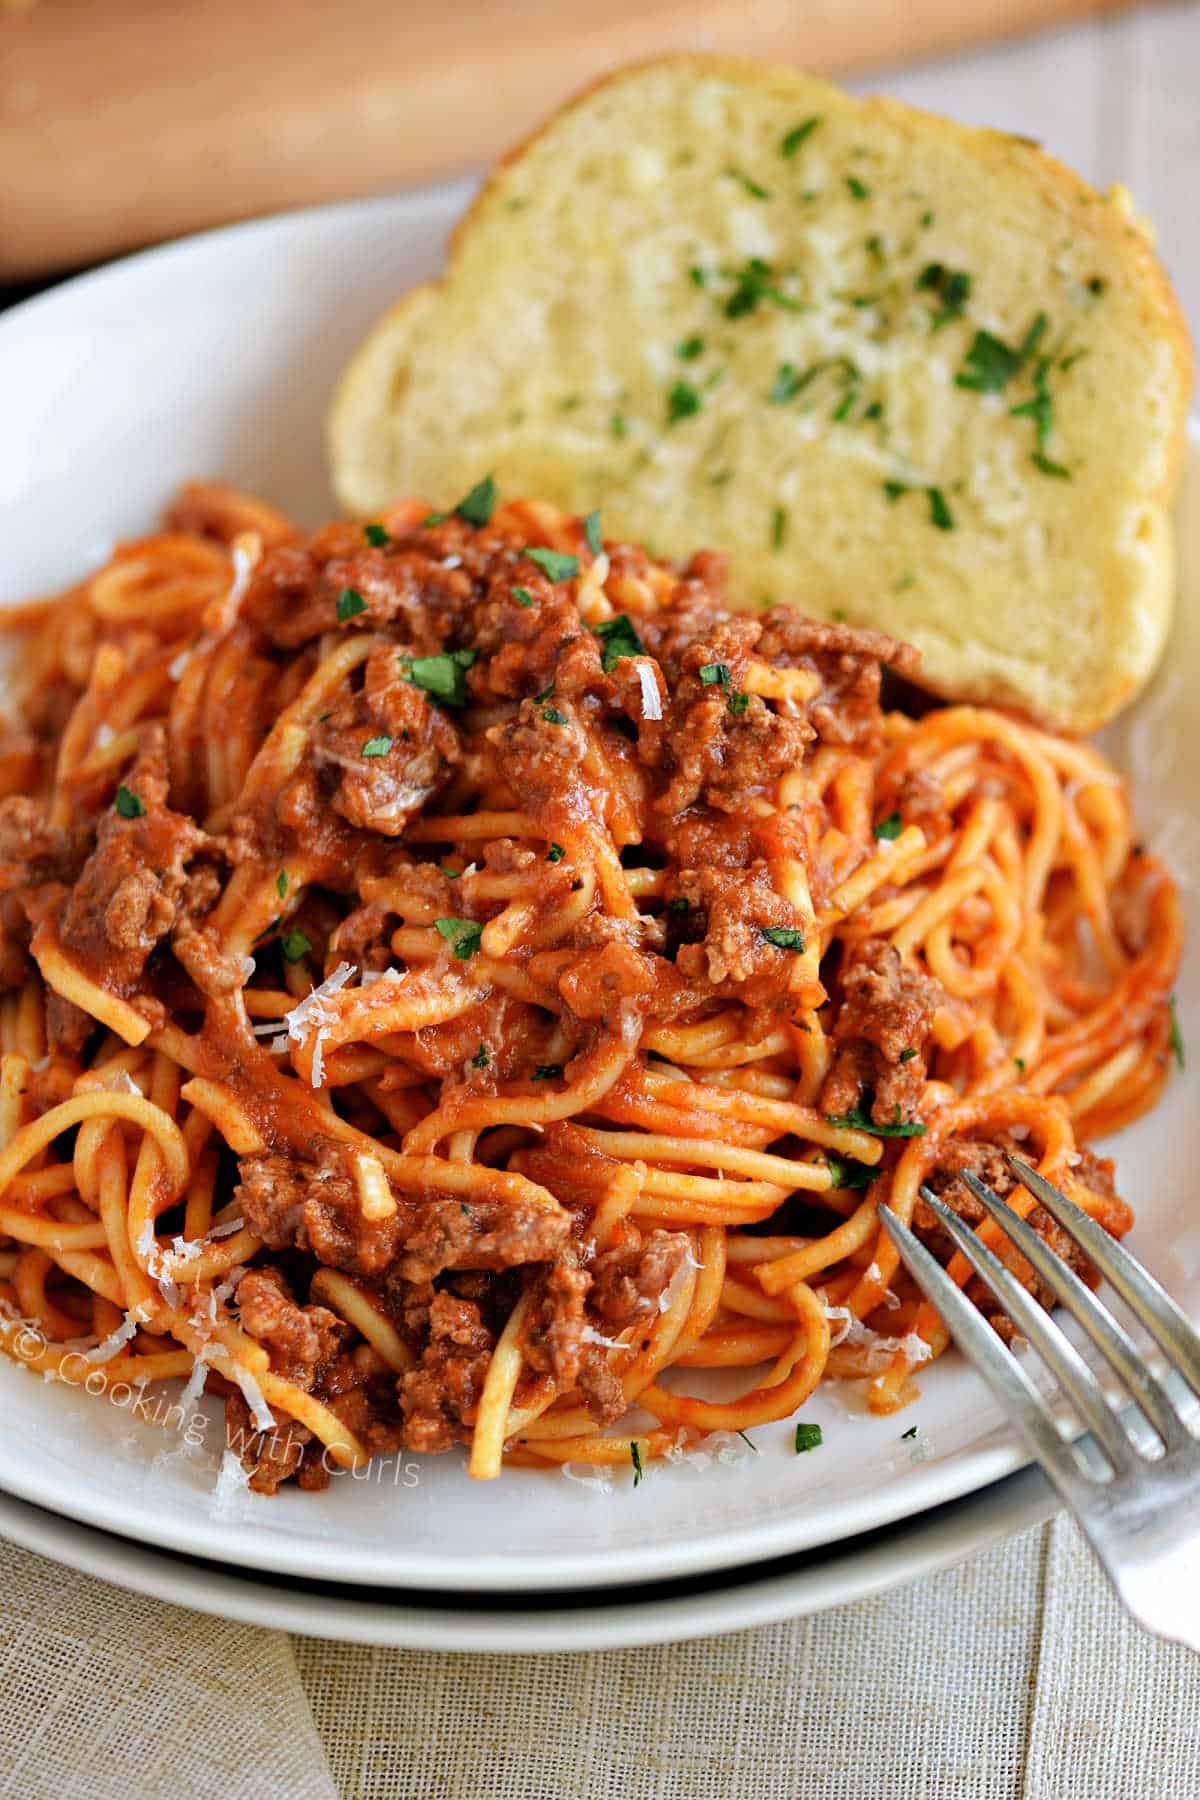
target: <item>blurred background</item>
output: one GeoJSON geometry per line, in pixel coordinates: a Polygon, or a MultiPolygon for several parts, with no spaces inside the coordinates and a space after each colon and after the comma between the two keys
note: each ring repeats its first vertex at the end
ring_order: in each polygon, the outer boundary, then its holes
{"type": "Polygon", "coordinates": [[[776,59],[835,75],[860,92],[883,91],[958,118],[1034,137],[1102,188],[1122,180],[1151,219],[1195,330],[1200,310],[1200,0],[1137,8],[1087,0],[604,0],[458,0],[452,9],[413,6],[406,0],[53,0],[0,0],[0,302],[20,297],[61,274],[170,236],[267,211],[394,190],[482,168],[576,89],[626,61],[671,50],[704,49],[776,59]]]}

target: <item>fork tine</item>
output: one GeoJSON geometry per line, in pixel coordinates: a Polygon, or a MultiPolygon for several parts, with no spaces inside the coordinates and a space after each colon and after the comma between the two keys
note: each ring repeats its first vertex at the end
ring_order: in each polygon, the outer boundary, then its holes
{"type": "Polygon", "coordinates": [[[1115,1474],[1128,1471],[1137,1452],[1113,1410],[1107,1403],[1095,1377],[1083,1358],[1037,1301],[973,1230],[928,1188],[922,1187],[922,1197],[964,1256],[1000,1302],[1008,1316],[1034,1346],[1092,1434],[1100,1444],[1115,1474]]]}
{"type": "Polygon", "coordinates": [[[1079,1276],[1017,1212],[970,1172],[963,1172],[968,1187],[1090,1339],[1149,1418],[1167,1450],[1176,1449],[1185,1444],[1190,1436],[1165,1389],[1146,1365],[1132,1339],[1110,1315],[1079,1276]]]}
{"type": "Polygon", "coordinates": [[[1139,1265],[1101,1226],[1024,1161],[1006,1152],[1006,1160],[1013,1172],[1080,1247],[1163,1350],[1170,1362],[1200,1397],[1200,1337],[1182,1311],[1151,1274],[1139,1265]]]}
{"type": "Polygon", "coordinates": [[[1035,1455],[1067,1499],[1077,1496],[1080,1486],[1079,1467],[1072,1448],[1064,1441],[1049,1410],[1015,1357],[1007,1351],[993,1330],[921,1242],[885,1204],[880,1206],[877,1215],[903,1260],[964,1353],[984,1379],[1035,1455]]]}

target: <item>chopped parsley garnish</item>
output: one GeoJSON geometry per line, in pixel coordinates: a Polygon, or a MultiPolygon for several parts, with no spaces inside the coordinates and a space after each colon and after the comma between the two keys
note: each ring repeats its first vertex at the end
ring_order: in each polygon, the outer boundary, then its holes
{"type": "Polygon", "coordinates": [[[552,864],[556,864],[562,860],[565,855],[565,851],[563,847],[555,842],[552,842],[550,846],[545,860],[552,864]]]}
{"type": "Polygon", "coordinates": [[[931,291],[940,302],[940,311],[933,315],[931,329],[935,332],[946,324],[963,315],[971,287],[971,275],[965,271],[949,269],[945,264],[935,262],[927,265],[918,276],[915,284],[918,291],[931,291]]]}
{"type": "Polygon", "coordinates": [[[1049,476],[1067,480],[1071,479],[1071,472],[1066,466],[1054,461],[1040,449],[1035,449],[1031,454],[1031,461],[1041,472],[1049,476]]]}
{"type": "Polygon", "coordinates": [[[339,624],[366,611],[366,602],[361,594],[353,588],[344,588],[339,595],[336,606],[336,616],[339,624]]]}
{"type": "Polygon", "coordinates": [[[779,927],[761,928],[761,934],[767,942],[778,948],[801,954],[805,948],[805,942],[801,931],[795,928],[779,927]]]}
{"type": "Polygon", "coordinates": [[[1168,1040],[1169,1046],[1181,1071],[1186,1068],[1186,1051],[1177,1014],[1175,997],[1171,996],[1168,1001],[1170,1024],[1168,1040]]]}
{"type": "Polygon", "coordinates": [[[821,363],[812,364],[806,371],[798,371],[791,362],[783,362],[779,366],[767,397],[768,403],[775,405],[785,404],[802,391],[820,372],[825,365],[821,363]]]}
{"type": "Polygon", "coordinates": [[[439,865],[440,872],[450,880],[461,878],[460,877],[465,871],[453,869],[447,865],[439,865]]]}
{"type": "Polygon", "coordinates": [[[477,650],[468,649],[441,653],[415,658],[401,658],[401,665],[407,679],[445,705],[458,707],[464,705],[466,700],[465,672],[472,666],[479,654],[477,650]]]}
{"type": "Polygon", "coordinates": [[[514,586],[511,591],[513,596],[522,607],[532,608],[534,604],[533,597],[527,588],[520,586],[514,586]]]}
{"type": "Polygon", "coordinates": [[[800,1422],[795,1427],[794,1447],[797,1454],[803,1453],[821,1446],[823,1442],[823,1433],[820,1424],[800,1422]]]}
{"type": "Polygon", "coordinates": [[[610,434],[616,440],[622,440],[626,437],[628,428],[626,419],[623,414],[616,412],[611,415],[609,424],[610,434]]]}
{"type": "Polygon", "coordinates": [[[902,1064],[916,1058],[917,1052],[914,1047],[909,1046],[904,1048],[900,1053],[898,1061],[902,1064]]]}
{"type": "Polygon", "coordinates": [[[610,619],[595,625],[592,629],[603,645],[602,658],[602,671],[609,674],[621,657],[645,655],[645,648],[631,619],[623,612],[610,619]]]}
{"type": "Polygon", "coordinates": [[[820,116],[814,115],[804,120],[785,134],[780,143],[780,154],[785,158],[792,158],[811,134],[821,122],[820,116]]]}
{"type": "Polygon", "coordinates": [[[1045,313],[1038,312],[1020,344],[1014,349],[987,331],[977,331],[967,354],[964,367],[955,377],[956,386],[983,393],[999,392],[1017,375],[1033,353],[1049,324],[1045,313]]]}
{"type": "Polygon", "coordinates": [[[701,396],[693,386],[686,381],[678,380],[671,385],[667,398],[668,425],[673,425],[700,412],[702,404],[701,396]]]}
{"type": "Polygon", "coordinates": [[[123,783],[118,786],[115,799],[115,805],[118,815],[126,819],[134,819],[144,816],[146,810],[145,803],[138,794],[123,783]]]}
{"type": "Polygon", "coordinates": [[[497,497],[497,488],[493,478],[490,474],[472,488],[454,508],[455,513],[472,525],[479,527],[487,525],[495,509],[497,497]]]}
{"type": "Polygon", "coordinates": [[[438,511],[433,511],[426,515],[419,523],[419,528],[431,528],[444,522],[449,515],[438,511]]]}
{"type": "Polygon", "coordinates": [[[390,535],[380,523],[369,523],[364,526],[364,535],[368,543],[374,547],[385,547],[392,542],[390,535]]]}
{"type": "Polygon", "coordinates": [[[726,688],[730,683],[731,675],[728,666],[723,663],[712,663],[702,666],[699,670],[699,676],[701,683],[705,686],[719,685],[726,688]]]}
{"type": "Polygon", "coordinates": [[[567,716],[556,708],[548,705],[542,711],[540,716],[543,721],[556,726],[568,724],[567,716]]]}
{"type": "Polygon", "coordinates": [[[277,914],[256,936],[252,941],[255,946],[261,943],[271,935],[281,922],[281,917],[277,914]]]}
{"type": "Polygon", "coordinates": [[[600,528],[600,513],[598,509],[588,513],[584,523],[584,535],[589,548],[594,556],[600,556],[603,552],[603,544],[600,528]]]}
{"type": "Polygon", "coordinates": [[[706,270],[698,265],[692,265],[689,270],[689,278],[694,285],[700,288],[705,288],[708,279],[706,270]]]}
{"type": "Polygon", "coordinates": [[[939,487],[931,486],[925,490],[929,502],[931,523],[938,529],[949,531],[955,528],[955,521],[943,494],[939,487]]]}
{"type": "Polygon", "coordinates": [[[897,1103],[893,1122],[885,1124],[876,1124],[862,1107],[853,1108],[843,1115],[825,1115],[827,1122],[838,1128],[856,1130],[882,1137],[909,1138],[924,1135],[928,1127],[918,1121],[902,1121],[897,1103]]]}
{"type": "Polygon", "coordinates": [[[734,288],[724,307],[725,316],[730,319],[739,318],[755,310],[761,300],[767,300],[787,310],[802,311],[801,303],[785,295],[776,284],[772,266],[760,257],[751,256],[741,268],[733,272],[734,288]]]}
{"type": "Polygon", "coordinates": [[[286,895],[288,884],[288,877],[286,871],[280,870],[276,878],[275,887],[276,891],[280,898],[286,895]]]}
{"type": "Polygon", "coordinates": [[[579,565],[578,558],[571,554],[558,552],[545,547],[531,547],[522,553],[540,567],[549,579],[556,582],[572,578],[578,573],[579,565]]]}
{"type": "Polygon", "coordinates": [[[874,827],[874,838],[886,841],[893,841],[899,836],[902,828],[901,817],[899,811],[893,811],[874,827]]]}
{"type": "Polygon", "coordinates": [[[851,1159],[840,1158],[826,1152],[826,1162],[829,1169],[833,1188],[841,1188],[851,1190],[864,1190],[879,1172],[879,1170],[851,1159]]]}
{"type": "Polygon", "coordinates": [[[1053,404],[1047,385],[1051,357],[1042,357],[1037,363],[1033,377],[1034,394],[1030,400],[1010,408],[1010,417],[1031,417],[1035,428],[1036,446],[1031,455],[1032,462],[1044,474],[1063,479],[1070,479],[1070,471],[1064,466],[1052,460],[1047,453],[1046,447],[1053,428],[1053,404]]]}
{"type": "Polygon", "coordinates": [[[729,692],[727,703],[729,712],[735,716],[738,716],[745,712],[749,704],[750,697],[747,693],[740,691],[729,692]]]}
{"type": "Polygon", "coordinates": [[[857,201],[863,201],[871,197],[871,189],[855,175],[846,176],[846,185],[852,197],[857,201]]]}
{"type": "Polygon", "coordinates": [[[680,359],[687,361],[693,361],[703,354],[705,347],[705,339],[699,335],[692,335],[677,344],[675,352],[680,359]]]}
{"type": "Polygon", "coordinates": [[[363,758],[377,758],[386,755],[392,746],[393,740],[390,735],[378,735],[367,740],[363,743],[360,754],[363,758]]]}
{"type": "Polygon", "coordinates": [[[916,488],[909,484],[895,479],[884,482],[884,493],[891,504],[910,492],[923,492],[928,500],[931,523],[940,530],[951,530],[955,528],[955,521],[941,489],[936,487],[916,488]]]}
{"type": "Polygon", "coordinates": [[[689,909],[689,903],[686,898],[680,897],[674,897],[668,904],[668,911],[674,913],[679,914],[686,913],[689,909]]]}
{"type": "Polygon", "coordinates": [[[471,1060],[471,1066],[480,1069],[485,1068],[489,1065],[490,1057],[487,1045],[481,1041],[477,1052],[471,1060]]]}
{"type": "Polygon", "coordinates": [[[848,380],[845,392],[830,416],[832,422],[842,422],[849,416],[858,398],[858,376],[856,371],[848,380]]]}
{"type": "Polygon", "coordinates": [[[630,1456],[633,1469],[633,1487],[637,1489],[644,1477],[644,1471],[639,1443],[635,1440],[630,1441],[630,1456]]]}
{"type": "Polygon", "coordinates": [[[916,1424],[901,1434],[901,1440],[906,1441],[913,1440],[918,1436],[920,1428],[916,1424]]]}
{"type": "Polygon", "coordinates": [[[479,950],[483,926],[470,919],[450,916],[435,919],[434,924],[437,931],[451,946],[454,956],[461,960],[467,960],[479,950]]]}
{"type": "Polygon", "coordinates": [[[550,1064],[546,1065],[536,1065],[531,1080],[540,1081],[559,1078],[563,1072],[563,1066],[559,1064],[550,1064]]]}
{"type": "Polygon", "coordinates": [[[1013,1059],[1019,1074],[1024,1074],[1026,1067],[1026,1063],[1024,1058],[1018,1056],[1013,1059]]]}
{"type": "Polygon", "coordinates": [[[742,171],[734,167],[728,167],[723,171],[726,177],[739,183],[751,197],[764,201],[770,197],[769,192],[764,186],[742,171]]]}
{"type": "Polygon", "coordinates": [[[298,928],[292,928],[280,940],[283,956],[288,963],[297,963],[312,950],[312,944],[303,931],[298,928]]]}
{"type": "Polygon", "coordinates": [[[777,550],[782,547],[786,536],[788,517],[787,511],[781,507],[777,507],[772,510],[771,521],[771,542],[772,548],[777,550]]]}

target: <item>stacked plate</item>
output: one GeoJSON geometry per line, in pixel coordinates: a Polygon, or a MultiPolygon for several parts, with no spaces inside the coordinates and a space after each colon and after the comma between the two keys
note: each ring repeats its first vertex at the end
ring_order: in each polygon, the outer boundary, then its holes
{"type": "MultiPolygon", "coordinates": [[[[820,1395],[803,1412],[823,1427],[823,1446],[799,1457],[784,1423],[650,1467],[635,1487],[632,1473],[508,1471],[497,1483],[471,1484],[460,1459],[401,1457],[335,1480],[323,1495],[286,1491],[271,1500],[218,1486],[220,1427],[215,1412],[182,1434],[111,1400],[38,1380],[0,1358],[0,1534],[101,1577],[226,1616],[363,1641],[460,1649],[606,1647],[708,1634],[842,1602],[927,1573],[1048,1515],[1055,1504],[973,1375],[951,1355],[927,1373],[921,1399],[898,1419],[871,1419],[852,1385],[820,1395]]],[[[143,534],[178,482],[216,475],[262,493],[307,523],[333,514],[323,455],[323,419],[335,375],[373,317],[411,284],[434,273],[467,191],[463,187],[252,223],[144,255],[64,286],[0,318],[0,379],[8,428],[0,440],[0,602],[12,603],[73,581],[118,537],[143,534]]],[[[1200,873],[1200,746],[1186,738],[1188,693],[1200,687],[1200,454],[1193,457],[1182,517],[1183,588],[1174,648],[1154,689],[1112,734],[1106,747],[1132,774],[1139,817],[1182,881],[1192,912],[1200,873]]],[[[1200,1112],[1177,1081],[1153,1114],[1121,1137],[1121,1186],[1138,1213],[1133,1248],[1200,1319],[1200,1217],[1188,1220],[1188,1174],[1200,1159],[1200,1112]]],[[[1200,1013],[1200,976],[1193,958],[1180,991],[1181,1018],[1200,1013]]]]}

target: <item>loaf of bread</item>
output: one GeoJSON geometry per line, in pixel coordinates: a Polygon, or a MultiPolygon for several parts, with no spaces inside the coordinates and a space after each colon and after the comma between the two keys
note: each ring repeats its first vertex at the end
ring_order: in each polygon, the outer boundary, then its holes
{"type": "Polygon", "coordinates": [[[505,497],[538,496],[579,513],[601,508],[605,535],[636,539],[670,558],[706,545],[729,553],[733,598],[749,607],[785,600],[813,614],[881,628],[919,646],[924,682],[937,694],[1015,707],[1061,730],[1088,731],[1109,718],[1151,674],[1169,626],[1173,577],[1171,505],[1181,464],[1192,369],[1186,325],[1149,240],[1119,195],[1105,199],[1027,140],[965,127],[885,99],[860,100],[787,69],[684,56],[632,68],[585,92],[498,167],[456,232],[445,276],[410,293],[377,325],[343,376],[329,423],[334,481],[345,506],[368,515],[403,493],[447,504],[491,471],[505,497]]]}

